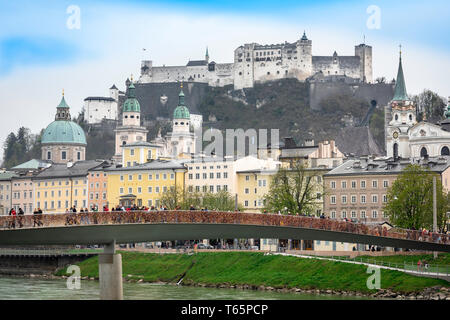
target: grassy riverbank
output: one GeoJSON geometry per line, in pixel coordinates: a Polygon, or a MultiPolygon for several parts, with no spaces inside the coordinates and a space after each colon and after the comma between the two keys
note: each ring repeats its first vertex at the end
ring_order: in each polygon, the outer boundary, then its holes
{"type": "Polygon", "coordinates": [[[404,255],[382,256],[359,256],[353,260],[359,261],[360,258],[373,260],[383,262],[400,263],[400,264],[404,263],[417,265],[417,261],[426,261],[430,264],[435,265],[450,265],[450,253],[439,253],[437,259],[434,259],[432,254],[410,255],[404,255]]]}
{"type": "MultiPolygon", "coordinates": [[[[147,282],[164,282],[175,283],[186,272],[183,282],[185,284],[243,285],[260,286],[279,288],[324,289],[354,291],[365,293],[371,292],[365,284],[369,276],[366,272],[367,268],[363,266],[337,262],[312,259],[303,259],[295,257],[271,255],[249,252],[199,253],[194,255],[180,254],[160,254],[129,252],[122,252],[123,274],[125,278],[138,280],[142,279],[147,282]]],[[[386,270],[381,270],[381,288],[399,292],[418,292],[425,288],[439,285],[449,287],[449,283],[443,280],[411,276],[401,272],[386,270]]],[[[98,257],[94,257],[79,263],[82,276],[98,278],[98,257]]],[[[57,275],[65,275],[65,270],[59,270],[57,275]]]]}

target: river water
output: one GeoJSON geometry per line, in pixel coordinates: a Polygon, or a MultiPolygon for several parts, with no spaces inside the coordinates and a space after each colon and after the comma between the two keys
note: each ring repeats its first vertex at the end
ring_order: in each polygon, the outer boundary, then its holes
{"type": "MultiPolygon", "coordinates": [[[[288,293],[281,293],[269,291],[262,291],[231,289],[208,288],[145,283],[128,283],[123,283],[124,299],[131,300],[197,300],[201,299],[212,300],[345,300],[368,299],[361,297],[315,295],[288,293]]],[[[0,300],[26,300],[30,299],[37,300],[92,300],[99,299],[99,281],[82,280],[80,290],[74,290],[67,289],[66,280],[60,279],[24,278],[16,277],[0,277],[0,300]]]]}

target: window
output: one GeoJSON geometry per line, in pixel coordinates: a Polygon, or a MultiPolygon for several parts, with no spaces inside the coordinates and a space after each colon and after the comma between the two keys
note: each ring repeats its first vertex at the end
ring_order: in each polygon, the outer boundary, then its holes
{"type": "Polygon", "coordinates": [[[62,160],[66,160],[66,151],[62,151],[61,156],[62,160]]]}
{"type": "Polygon", "coordinates": [[[124,189],[122,186],[119,190],[119,193],[122,194],[124,193],[124,189]]]}
{"type": "Polygon", "coordinates": [[[81,160],[81,152],[77,152],[77,160],[81,160]]]}
{"type": "Polygon", "coordinates": [[[163,175],[163,180],[167,180],[167,175],[165,172],[163,175]]]}
{"type": "Polygon", "coordinates": [[[387,195],[383,195],[383,203],[387,203],[387,195]]]}
{"type": "Polygon", "coordinates": [[[219,179],[221,178],[221,173],[219,172],[216,173],[216,178],[219,179]]]}
{"type": "Polygon", "coordinates": [[[384,188],[388,188],[389,186],[389,182],[386,180],[383,181],[383,186],[384,188]]]}
{"type": "Polygon", "coordinates": [[[331,204],[336,204],[336,195],[335,197],[334,195],[330,197],[330,200],[331,204]]]}
{"type": "Polygon", "coordinates": [[[140,173],[138,176],[138,180],[141,181],[142,180],[142,176],[140,173]]]}
{"type": "Polygon", "coordinates": [[[130,155],[133,156],[134,156],[134,149],[130,149],[130,155]]]}
{"type": "Polygon", "coordinates": [[[360,213],[360,217],[363,219],[367,218],[366,217],[366,211],[364,210],[363,209],[360,213]]]}
{"type": "Polygon", "coordinates": [[[356,195],[352,195],[351,198],[351,203],[356,203],[357,201],[357,196],[356,195]]]}
{"type": "Polygon", "coordinates": [[[202,175],[203,179],[207,179],[207,173],[203,173],[202,175]]]}
{"type": "Polygon", "coordinates": [[[245,194],[249,194],[249,188],[245,188],[245,194]]]}
{"type": "Polygon", "coordinates": [[[212,171],[210,174],[210,179],[214,179],[214,174],[212,171]]]}
{"type": "Polygon", "coordinates": [[[174,180],[175,176],[174,172],[173,174],[172,172],[170,175],[170,180],[174,180]]]}
{"type": "Polygon", "coordinates": [[[361,195],[361,203],[365,204],[366,202],[366,195],[361,195]]]}
{"type": "Polygon", "coordinates": [[[128,193],[131,194],[133,193],[133,191],[132,187],[129,187],[128,189],[128,193]]]}
{"type": "Polygon", "coordinates": [[[378,181],[377,180],[373,180],[372,183],[372,187],[374,188],[378,188],[378,181]]]}
{"type": "Polygon", "coordinates": [[[331,218],[335,219],[336,217],[336,213],[337,212],[333,211],[331,213],[331,218]]]}
{"type": "Polygon", "coordinates": [[[228,178],[228,173],[226,172],[223,173],[223,178],[226,179],[228,178]]]}
{"type": "Polygon", "coordinates": [[[363,180],[359,182],[361,183],[360,184],[361,188],[366,188],[366,182],[367,181],[363,180]]]}
{"type": "Polygon", "coordinates": [[[356,211],[351,211],[351,218],[354,219],[357,217],[356,211]]]}
{"type": "Polygon", "coordinates": [[[148,176],[148,180],[152,180],[153,177],[152,174],[149,174],[148,176]]]}
{"type": "Polygon", "coordinates": [[[245,200],[244,202],[244,206],[247,207],[248,207],[248,200],[245,200]]]}
{"type": "Polygon", "coordinates": [[[249,176],[247,174],[245,177],[246,182],[247,181],[249,181],[249,176]]]}
{"type": "Polygon", "coordinates": [[[152,193],[152,187],[148,187],[148,193],[152,193]]]}
{"type": "Polygon", "coordinates": [[[155,174],[155,179],[158,180],[159,180],[159,174],[155,174]]]}
{"type": "Polygon", "coordinates": [[[342,181],[341,183],[342,189],[346,189],[347,187],[347,182],[346,181],[342,181]]]}
{"type": "Polygon", "coordinates": [[[377,212],[378,211],[374,210],[372,212],[372,218],[375,219],[377,218],[377,212]]]}
{"type": "Polygon", "coordinates": [[[214,192],[214,186],[212,185],[210,185],[210,192],[214,192]]]}
{"type": "Polygon", "coordinates": [[[196,173],[195,176],[196,179],[200,179],[200,174],[198,173],[196,173]]]}
{"type": "Polygon", "coordinates": [[[342,200],[342,204],[346,204],[347,202],[347,196],[346,195],[342,195],[341,200],[342,200]]]}
{"type": "Polygon", "coordinates": [[[378,195],[372,195],[372,203],[378,203],[378,195]]]}
{"type": "Polygon", "coordinates": [[[142,193],[142,189],[143,188],[139,187],[138,186],[137,191],[140,195],[142,193]]]}
{"type": "Polygon", "coordinates": [[[155,192],[158,193],[159,193],[160,189],[158,186],[156,187],[155,188],[155,192]]]}
{"type": "Polygon", "coordinates": [[[124,176],[122,175],[120,175],[120,181],[124,181],[124,176]]]}
{"type": "Polygon", "coordinates": [[[336,182],[335,181],[331,181],[330,185],[331,189],[336,189],[336,182]]]}
{"type": "Polygon", "coordinates": [[[132,175],[128,175],[128,180],[131,181],[133,180],[133,176],[132,175]]]}
{"type": "Polygon", "coordinates": [[[343,219],[347,218],[347,212],[346,211],[342,211],[341,216],[343,219]]]}
{"type": "Polygon", "coordinates": [[[351,187],[352,189],[356,189],[356,181],[351,181],[351,187]]]}

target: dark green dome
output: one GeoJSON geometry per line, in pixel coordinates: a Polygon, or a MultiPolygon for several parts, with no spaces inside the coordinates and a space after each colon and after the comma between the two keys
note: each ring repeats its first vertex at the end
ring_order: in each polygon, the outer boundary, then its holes
{"type": "Polygon", "coordinates": [[[181,91],[179,95],[179,103],[177,107],[175,109],[173,115],[173,119],[190,119],[190,114],[189,110],[185,105],[184,100],[184,96],[185,98],[183,91],[181,91]]]}
{"type": "Polygon", "coordinates": [[[123,105],[123,112],[140,112],[140,105],[138,101],[135,97],[135,88],[132,82],[128,88],[128,93],[127,98],[123,105]]]}

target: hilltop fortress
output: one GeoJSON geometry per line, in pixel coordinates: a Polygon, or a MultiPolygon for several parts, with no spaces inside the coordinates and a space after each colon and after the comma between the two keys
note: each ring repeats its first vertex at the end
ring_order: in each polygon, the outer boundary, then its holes
{"type": "Polygon", "coordinates": [[[286,42],[281,44],[261,45],[256,43],[246,44],[238,47],[234,52],[234,63],[217,63],[209,60],[209,54],[207,48],[204,60],[191,60],[184,66],[153,66],[151,60],[142,60],[139,83],[164,83],[185,81],[203,83],[217,87],[233,84],[235,90],[253,87],[255,83],[259,83],[286,78],[295,78],[302,82],[310,77],[318,75],[325,76],[344,76],[363,83],[373,83],[372,60],[372,47],[365,44],[355,45],[355,56],[339,56],[336,52],[331,56],[312,56],[312,41],[304,34],[300,39],[293,43],[286,42]]]}

